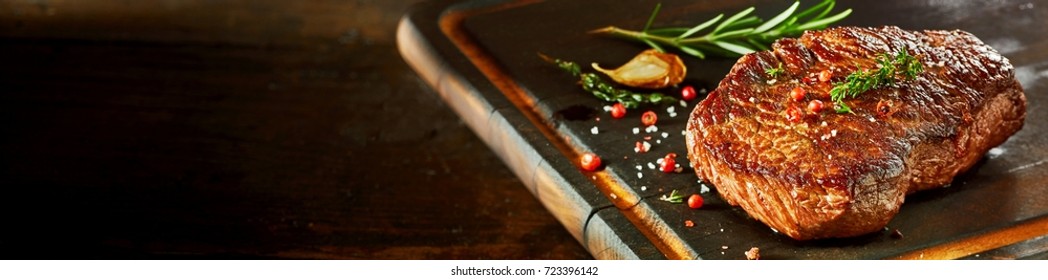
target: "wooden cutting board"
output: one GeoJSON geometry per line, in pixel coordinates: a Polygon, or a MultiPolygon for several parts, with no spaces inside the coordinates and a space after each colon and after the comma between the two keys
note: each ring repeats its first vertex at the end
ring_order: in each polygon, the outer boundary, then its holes
{"type": "MultiPolygon", "coordinates": [[[[702,98],[683,104],[648,107],[659,115],[658,131],[645,131],[638,119],[642,110],[631,110],[624,119],[613,119],[603,109],[607,104],[583,92],[571,77],[539,59],[539,53],[587,64],[620,65],[645,48],[641,45],[587,34],[589,30],[612,25],[640,30],[657,1],[578,1],[437,1],[420,4],[404,17],[398,29],[398,46],[405,59],[525,183],[528,188],[597,259],[743,259],[750,247],[759,247],[762,259],[861,259],[1048,258],[1048,124],[1045,109],[1048,94],[1048,5],[1026,1],[839,1],[837,10],[854,9],[852,15],[835,26],[897,25],[905,29],[961,29],[972,33],[1010,59],[1029,100],[1025,128],[985,156],[974,169],[957,177],[948,187],[911,195],[885,230],[858,237],[800,242],[777,233],[721,199],[715,190],[706,192],[685,161],[684,172],[667,174],[648,167],[668,153],[686,154],[683,132],[691,108],[702,98]],[[673,190],[704,196],[705,206],[697,210],[658,199],[673,190]],[[583,152],[593,152],[603,157],[606,168],[597,172],[580,171],[575,159],[583,152]],[[637,141],[647,141],[653,146],[647,154],[633,151],[637,141]]],[[[784,1],[665,1],[654,27],[694,25],[721,13],[732,14],[753,5],[761,18],[772,17],[792,3],[784,1]]],[[[711,91],[736,61],[730,58],[684,59],[689,69],[685,84],[711,91]]],[[[802,8],[818,2],[804,1],[802,8]]]]}

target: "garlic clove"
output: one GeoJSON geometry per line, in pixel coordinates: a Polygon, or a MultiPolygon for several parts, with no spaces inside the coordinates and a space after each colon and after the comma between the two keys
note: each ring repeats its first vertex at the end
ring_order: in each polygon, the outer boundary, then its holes
{"type": "Polygon", "coordinates": [[[625,64],[615,69],[607,69],[600,67],[597,63],[593,63],[591,66],[598,71],[608,76],[617,83],[631,87],[651,89],[658,89],[676,85],[682,82],[686,73],[686,68],[682,60],[676,55],[669,53],[660,52],[654,49],[649,49],[639,54],[625,64]]]}

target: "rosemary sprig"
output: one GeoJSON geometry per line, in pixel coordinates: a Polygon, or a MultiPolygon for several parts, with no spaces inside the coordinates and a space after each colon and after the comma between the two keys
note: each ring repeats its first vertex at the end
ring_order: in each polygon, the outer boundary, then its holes
{"type": "Polygon", "coordinates": [[[571,75],[580,79],[580,84],[584,90],[605,101],[622,103],[625,108],[636,108],[644,104],[658,104],[664,102],[676,102],[675,98],[658,92],[646,93],[637,93],[624,89],[616,88],[615,86],[601,78],[598,74],[589,72],[582,72],[581,67],[577,63],[556,58],[552,58],[542,54],[538,54],[542,59],[555,65],[571,75]]]}
{"type": "Polygon", "coordinates": [[[879,54],[876,60],[878,65],[877,69],[862,70],[851,73],[846,77],[844,82],[835,83],[833,88],[830,91],[831,100],[835,102],[835,110],[839,113],[847,113],[851,112],[850,107],[845,104],[843,100],[849,97],[853,98],[864,92],[886,86],[894,86],[898,75],[902,75],[904,80],[910,80],[915,79],[917,75],[923,72],[923,66],[917,58],[909,54],[907,49],[903,47],[894,55],[890,55],[886,53],[879,54]]]}
{"type": "Polygon", "coordinates": [[[591,31],[592,33],[612,36],[643,43],[664,52],[666,47],[672,47],[690,55],[700,58],[705,58],[707,53],[730,57],[737,57],[758,50],[767,50],[774,41],[780,38],[799,36],[804,30],[821,29],[846,17],[851,13],[851,8],[831,16],[830,13],[835,5],[835,0],[825,0],[819,4],[797,13],[799,1],[766,22],[751,13],[756,9],[751,7],[735,14],[722,21],[724,13],[693,27],[675,27],[651,29],[652,24],[662,5],[658,3],[643,29],[639,31],[628,30],[612,26],[591,31]],[[712,27],[712,30],[702,36],[697,33],[712,27]]]}

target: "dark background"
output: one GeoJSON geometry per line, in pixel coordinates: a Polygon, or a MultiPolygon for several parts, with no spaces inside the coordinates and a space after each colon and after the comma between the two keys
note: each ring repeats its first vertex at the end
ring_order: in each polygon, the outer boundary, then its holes
{"type": "Polygon", "coordinates": [[[0,0],[0,259],[227,259],[283,258],[304,259],[565,259],[592,258],[543,207],[507,168],[405,63],[395,48],[395,26],[414,1],[247,1],[225,0],[82,1],[0,0]]]}

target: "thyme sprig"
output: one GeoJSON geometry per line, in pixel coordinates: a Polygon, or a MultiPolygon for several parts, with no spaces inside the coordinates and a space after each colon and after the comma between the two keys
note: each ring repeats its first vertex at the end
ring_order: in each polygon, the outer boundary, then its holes
{"type": "Polygon", "coordinates": [[[676,102],[675,98],[658,92],[646,93],[637,93],[625,89],[617,88],[612,84],[606,81],[597,74],[590,72],[583,72],[580,65],[574,62],[554,58],[539,54],[542,59],[557,66],[559,68],[579,79],[579,83],[584,90],[605,101],[622,103],[625,108],[636,108],[645,104],[658,104],[664,102],[676,102]]]}
{"type": "Polygon", "coordinates": [[[681,194],[676,190],[672,190],[670,194],[668,196],[665,194],[663,195],[658,199],[672,203],[683,203],[684,196],[681,194]]]}
{"type": "Polygon", "coordinates": [[[781,61],[776,68],[766,68],[765,71],[766,74],[773,78],[777,78],[777,77],[786,72],[781,61]]]}
{"type": "Polygon", "coordinates": [[[798,13],[799,1],[766,22],[751,13],[756,9],[751,7],[735,14],[722,21],[724,13],[692,27],[674,27],[650,29],[662,5],[657,4],[643,29],[639,31],[628,30],[613,26],[593,30],[592,33],[607,35],[644,43],[662,52],[668,47],[672,47],[690,55],[700,58],[705,58],[707,53],[730,57],[737,57],[758,50],[767,50],[774,41],[780,38],[799,36],[804,30],[821,29],[846,17],[851,13],[850,9],[831,15],[830,14],[835,5],[835,0],[826,0],[798,13]],[[698,32],[712,28],[712,30],[701,36],[698,32]]]}
{"type": "Polygon", "coordinates": [[[871,90],[888,86],[894,86],[900,74],[904,80],[910,80],[915,79],[917,75],[923,72],[923,66],[917,58],[909,54],[908,50],[903,46],[894,56],[887,53],[882,53],[875,59],[878,65],[877,69],[860,70],[852,73],[846,77],[844,82],[836,82],[830,92],[831,100],[835,102],[835,110],[839,113],[848,113],[852,110],[843,100],[850,97],[853,98],[864,92],[871,90]]]}

